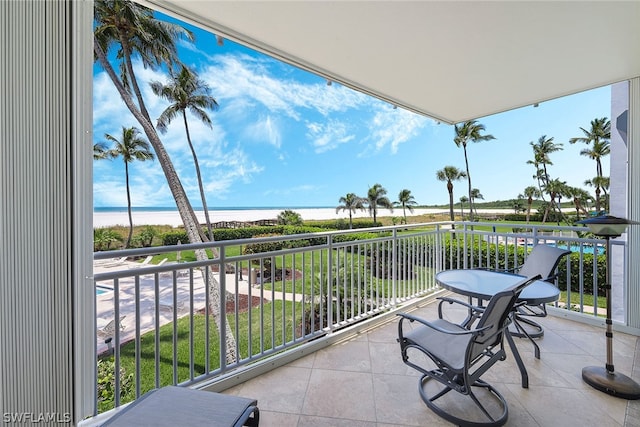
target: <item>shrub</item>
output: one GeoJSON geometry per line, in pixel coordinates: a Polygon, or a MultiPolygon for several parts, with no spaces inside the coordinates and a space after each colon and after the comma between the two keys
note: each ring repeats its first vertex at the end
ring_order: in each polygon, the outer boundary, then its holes
{"type": "Polygon", "coordinates": [[[281,225],[302,225],[303,221],[300,214],[292,210],[285,210],[280,213],[277,218],[277,223],[281,225]]]}
{"type": "MultiPolygon", "coordinates": [[[[114,407],[115,397],[115,361],[107,359],[99,359],[97,362],[97,386],[98,412],[103,412],[114,407]]],[[[127,374],[125,368],[120,366],[120,400],[132,393],[135,385],[133,373],[127,374]]]]}
{"type": "Polygon", "coordinates": [[[185,243],[189,242],[188,234],[183,230],[177,230],[175,231],[170,231],[165,233],[161,236],[162,240],[164,246],[177,245],[179,240],[181,243],[185,243]]]}
{"type": "Polygon", "coordinates": [[[110,250],[112,245],[118,242],[124,241],[121,235],[115,231],[109,228],[95,228],[94,231],[94,251],[110,250]]]}

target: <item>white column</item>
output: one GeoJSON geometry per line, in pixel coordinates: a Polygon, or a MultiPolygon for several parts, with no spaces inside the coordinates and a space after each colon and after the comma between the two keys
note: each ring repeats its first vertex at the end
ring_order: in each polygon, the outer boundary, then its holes
{"type": "MultiPolygon", "coordinates": [[[[640,221],[640,78],[633,78],[629,83],[628,142],[628,157],[627,218],[636,221],[640,221]]],[[[640,261],[640,225],[633,225],[627,230],[628,242],[628,248],[626,257],[628,296],[627,300],[628,326],[640,329],[640,261]]]]}

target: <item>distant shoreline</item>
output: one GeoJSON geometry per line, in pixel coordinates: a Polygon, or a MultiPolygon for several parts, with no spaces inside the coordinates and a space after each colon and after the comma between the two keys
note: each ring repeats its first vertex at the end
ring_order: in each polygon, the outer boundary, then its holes
{"type": "MultiPolygon", "coordinates": [[[[224,208],[209,211],[210,219],[212,223],[224,221],[238,221],[243,222],[275,219],[284,209],[290,209],[300,214],[303,220],[322,220],[349,219],[348,211],[341,211],[337,213],[335,208],[224,208]]],[[[174,227],[181,226],[182,222],[178,211],[170,208],[137,208],[132,211],[133,225],[166,225],[174,227]]],[[[117,226],[128,226],[129,222],[126,208],[110,208],[106,211],[95,208],[93,215],[93,228],[117,226]]],[[[448,209],[424,208],[416,208],[413,213],[406,211],[407,216],[413,216],[433,214],[448,214],[448,209]]],[[[392,216],[401,217],[403,213],[400,207],[391,212],[386,209],[378,209],[378,217],[387,217],[392,216]]],[[[478,209],[478,213],[512,213],[513,209],[478,209]]],[[[369,218],[369,211],[358,211],[353,214],[353,218],[369,218]]],[[[206,223],[203,210],[195,210],[196,215],[200,223],[206,223]]]]}

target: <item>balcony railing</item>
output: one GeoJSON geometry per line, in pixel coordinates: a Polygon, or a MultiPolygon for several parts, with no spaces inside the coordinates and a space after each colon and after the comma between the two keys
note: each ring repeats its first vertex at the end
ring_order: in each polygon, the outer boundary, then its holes
{"type": "Polygon", "coordinates": [[[136,398],[148,390],[170,384],[187,385],[232,376],[278,355],[330,338],[351,326],[369,320],[438,290],[434,277],[437,271],[452,268],[517,268],[524,260],[526,249],[535,244],[566,245],[576,251],[560,265],[558,285],[566,290],[557,306],[596,316],[603,305],[591,296],[604,286],[604,260],[595,263],[592,252],[602,253],[602,241],[578,236],[586,229],[577,227],[501,225],[499,229],[492,223],[443,222],[369,229],[267,237],[192,245],[169,246],[95,253],[97,355],[100,366],[96,373],[96,414],[136,398]],[[180,260],[155,265],[126,261],[149,255],[180,260]],[[204,248],[210,256],[206,261],[185,261],[180,254],[204,248]],[[211,288],[217,288],[223,297],[216,303],[211,297],[211,288]],[[225,314],[217,323],[212,315],[215,310],[225,314]]]}

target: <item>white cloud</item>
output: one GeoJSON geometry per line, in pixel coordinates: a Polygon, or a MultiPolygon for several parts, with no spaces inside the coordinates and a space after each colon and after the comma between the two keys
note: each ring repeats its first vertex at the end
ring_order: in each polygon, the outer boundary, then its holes
{"type": "Polygon", "coordinates": [[[315,153],[322,153],[337,148],[339,145],[347,143],[355,139],[355,135],[350,133],[346,124],[337,120],[330,119],[327,123],[307,123],[307,137],[312,140],[312,144],[315,148],[315,153]]]}
{"type": "Polygon", "coordinates": [[[333,112],[339,112],[368,103],[370,98],[362,94],[338,85],[328,86],[322,82],[307,84],[297,81],[278,78],[273,75],[269,67],[278,65],[275,60],[254,58],[246,55],[220,55],[213,58],[214,64],[205,68],[200,76],[208,83],[219,102],[228,102],[232,104],[238,102],[248,105],[262,105],[273,113],[280,113],[299,121],[303,115],[300,109],[315,111],[325,116],[333,112]]]}
{"type": "Polygon", "coordinates": [[[369,124],[369,138],[375,147],[375,151],[379,151],[389,145],[391,153],[396,153],[400,144],[418,135],[420,130],[424,128],[426,124],[430,122],[430,119],[399,108],[395,109],[386,105],[376,112],[369,124]]]}

